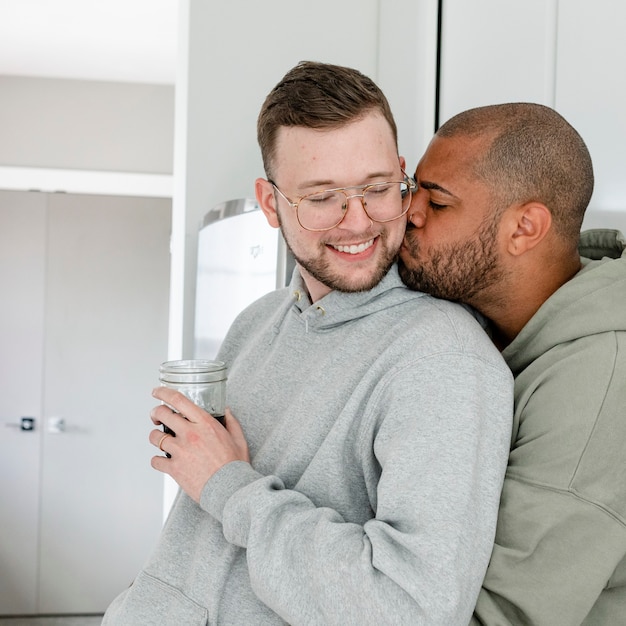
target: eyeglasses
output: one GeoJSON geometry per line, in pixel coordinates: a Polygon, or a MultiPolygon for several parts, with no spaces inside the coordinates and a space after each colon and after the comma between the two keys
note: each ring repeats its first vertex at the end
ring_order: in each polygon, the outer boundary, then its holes
{"type": "Polygon", "coordinates": [[[412,194],[417,187],[415,181],[404,173],[404,180],[400,182],[383,182],[362,186],[330,189],[305,195],[295,201],[291,201],[277,186],[272,180],[268,181],[289,205],[295,209],[298,222],[303,229],[320,232],[330,230],[341,223],[347,213],[350,198],[360,198],[364,211],[372,221],[383,223],[393,221],[407,214],[411,201],[412,194]],[[360,189],[362,193],[349,193],[360,189]]]}

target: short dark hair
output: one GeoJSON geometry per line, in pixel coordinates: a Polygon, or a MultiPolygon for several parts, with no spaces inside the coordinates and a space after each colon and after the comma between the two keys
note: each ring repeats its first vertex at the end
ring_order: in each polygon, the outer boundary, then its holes
{"type": "Polygon", "coordinates": [[[397,128],[388,102],[382,91],[372,80],[355,69],[341,66],[317,62],[303,61],[290,70],[272,90],[266,98],[257,120],[257,136],[262,155],[266,175],[270,178],[274,160],[278,130],[282,127],[298,126],[315,129],[329,129],[336,128],[360,119],[372,110],[379,111],[390,125],[397,146],[397,128]]]}
{"type": "Polygon", "coordinates": [[[483,135],[490,144],[474,166],[474,174],[491,187],[500,207],[534,200],[545,204],[552,214],[555,232],[573,243],[577,243],[584,215],[593,191],[594,179],[591,157],[581,136],[563,117],[550,107],[534,103],[508,103],[475,108],[461,113],[448,120],[437,132],[438,137],[451,137],[456,135],[477,136],[483,135]]]}

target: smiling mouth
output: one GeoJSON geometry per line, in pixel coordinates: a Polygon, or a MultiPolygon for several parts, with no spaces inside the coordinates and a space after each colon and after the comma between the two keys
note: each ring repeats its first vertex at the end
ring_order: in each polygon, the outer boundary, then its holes
{"type": "Polygon", "coordinates": [[[340,252],[350,254],[358,254],[362,252],[371,247],[374,243],[374,238],[368,241],[360,244],[344,245],[336,245],[328,244],[333,248],[340,252]]]}

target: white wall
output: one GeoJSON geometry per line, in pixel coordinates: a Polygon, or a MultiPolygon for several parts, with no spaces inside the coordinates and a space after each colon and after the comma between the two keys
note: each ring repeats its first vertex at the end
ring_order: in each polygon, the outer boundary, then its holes
{"type": "Polygon", "coordinates": [[[5,76],[0,77],[0,166],[162,174],[171,175],[173,166],[174,86],[5,76]]]}

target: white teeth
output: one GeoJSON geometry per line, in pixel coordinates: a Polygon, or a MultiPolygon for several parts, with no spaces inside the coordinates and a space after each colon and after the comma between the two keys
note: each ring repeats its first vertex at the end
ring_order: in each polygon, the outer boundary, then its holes
{"type": "Polygon", "coordinates": [[[357,245],[355,244],[347,246],[340,245],[332,246],[337,250],[344,253],[357,254],[362,252],[373,245],[374,241],[373,239],[366,242],[357,245]]]}

